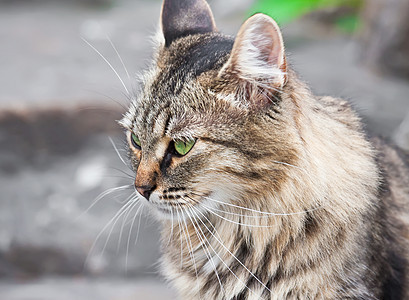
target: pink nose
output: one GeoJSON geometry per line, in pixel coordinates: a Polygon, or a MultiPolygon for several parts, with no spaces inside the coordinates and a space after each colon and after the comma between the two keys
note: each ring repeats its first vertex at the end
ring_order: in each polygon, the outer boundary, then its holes
{"type": "Polygon", "coordinates": [[[151,194],[156,188],[156,186],[152,185],[147,185],[145,186],[136,186],[136,190],[137,190],[139,194],[146,198],[148,201],[151,194]]]}

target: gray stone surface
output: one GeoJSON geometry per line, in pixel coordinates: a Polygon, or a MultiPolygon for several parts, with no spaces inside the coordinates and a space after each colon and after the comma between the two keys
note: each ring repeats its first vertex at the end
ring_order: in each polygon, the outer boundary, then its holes
{"type": "Polygon", "coordinates": [[[65,279],[53,278],[55,279],[46,279],[25,283],[0,283],[1,300],[88,300],[92,299],[101,300],[172,300],[176,299],[175,293],[165,287],[167,286],[160,281],[154,281],[147,279],[141,279],[134,281],[127,281],[114,279],[106,280],[73,279],[69,281],[65,279]]]}
{"type": "Polygon", "coordinates": [[[79,1],[59,1],[55,2],[31,1],[18,1],[14,4],[2,5],[0,9],[0,38],[2,46],[0,48],[0,83],[1,89],[0,106],[4,108],[29,106],[34,107],[65,106],[80,103],[96,102],[106,104],[113,103],[107,97],[122,99],[124,90],[115,75],[108,66],[81,38],[83,37],[97,48],[116,69],[130,89],[132,85],[132,80],[128,80],[119,60],[107,37],[109,37],[122,55],[132,78],[150,56],[150,42],[148,36],[155,32],[160,8],[160,1],[138,0],[111,1],[113,5],[95,6],[88,6],[79,1]]]}
{"type": "MultiPolygon", "coordinates": [[[[157,278],[157,261],[159,256],[158,227],[145,208],[141,218],[136,216],[128,248],[128,238],[134,213],[104,228],[119,210],[132,190],[118,191],[104,197],[92,209],[86,210],[100,194],[109,189],[133,183],[124,173],[129,171],[118,157],[108,138],[112,136],[122,155],[122,134],[115,122],[124,110],[128,100],[116,75],[97,53],[81,40],[81,35],[99,50],[118,72],[130,91],[136,86],[135,75],[147,65],[152,46],[150,38],[156,30],[161,1],[136,0],[102,1],[103,6],[77,1],[0,1],[0,279],[0,300],[53,299],[152,299],[158,293],[157,299],[170,299],[172,294],[157,278]],[[130,73],[130,80],[109,41],[107,34],[115,45],[130,73]],[[139,228],[138,243],[134,243],[139,228]],[[57,280],[54,276],[66,276],[57,280]]],[[[367,122],[368,131],[390,137],[398,129],[397,140],[402,141],[407,122],[402,122],[409,111],[409,83],[395,78],[382,78],[360,67],[357,43],[345,36],[323,33],[307,22],[284,26],[284,34],[290,63],[318,94],[341,96],[351,100],[367,122]]],[[[243,10],[251,1],[230,13],[226,12],[226,1],[222,3],[214,0],[210,3],[215,9],[216,20],[221,30],[231,34],[235,33],[244,19],[243,10]]]]}
{"type": "MultiPolygon", "coordinates": [[[[28,166],[11,174],[7,171],[0,173],[0,187],[3,196],[0,202],[0,250],[9,263],[10,276],[21,277],[55,274],[80,275],[84,274],[105,275],[135,275],[145,272],[155,272],[154,265],[158,257],[157,234],[146,207],[143,221],[137,216],[134,222],[135,227],[140,224],[138,243],[134,242],[139,231],[135,228],[130,232],[133,215],[124,215],[116,222],[109,223],[128,197],[134,192],[132,187],[114,192],[100,199],[96,204],[92,205],[99,194],[109,189],[124,186],[132,182],[123,172],[129,172],[117,156],[107,137],[96,136],[90,139],[86,146],[74,156],[48,155],[46,164],[41,163],[37,166],[28,166]]],[[[138,203],[132,211],[136,212],[139,207],[138,203]]]]}

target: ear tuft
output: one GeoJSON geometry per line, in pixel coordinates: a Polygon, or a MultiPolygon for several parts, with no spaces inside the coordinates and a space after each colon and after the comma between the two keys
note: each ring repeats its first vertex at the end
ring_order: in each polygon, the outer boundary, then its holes
{"type": "Polygon", "coordinates": [[[234,44],[229,60],[221,71],[220,76],[226,73],[236,74],[241,79],[248,81],[258,81],[269,85],[274,89],[279,89],[285,84],[287,67],[286,64],[284,46],[281,32],[276,22],[271,18],[266,15],[260,13],[249,18],[241,27],[234,44]]]}
{"type": "Polygon", "coordinates": [[[216,27],[210,7],[205,0],[164,0],[162,7],[161,20],[162,29],[165,39],[165,46],[167,47],[175,40],[182,37],[193,34],[206,33],[216,31],[216,27]]]}

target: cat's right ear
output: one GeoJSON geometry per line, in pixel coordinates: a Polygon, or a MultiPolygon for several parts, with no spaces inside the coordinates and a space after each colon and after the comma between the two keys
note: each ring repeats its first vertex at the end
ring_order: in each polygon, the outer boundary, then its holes
{"type": "Polygon", "coordinates": [[[232,51],[229,59],[220,72],[218,76],[232,79],[232,75],[243,82],[256,83],[262,83],[264,87],[268,86],[275,90],[280,90],[286,82],[287,70],[283,40],[280,29],[277,24],[273,19],[266,15],[260,13],[252,16],[242,25],[234,43],[232,51]]]}
{"type": "Polygon", "coordinates": [[[176,39],[192,34],[205,33],[216,31],[216,27],[210,7],[205,0],[164,0],[162,7],[161,18],[161,24],[163,33],[165,40],[165,47],[169,46],[176,39]]]}

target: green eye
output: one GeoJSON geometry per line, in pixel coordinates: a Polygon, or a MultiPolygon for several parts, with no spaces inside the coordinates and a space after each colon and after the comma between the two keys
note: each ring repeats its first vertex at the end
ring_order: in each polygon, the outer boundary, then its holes
{"type": "Polygon", "coordinates": [[[138,137],[133,133],[132,132],[131,137],[132,144],[135,148],[140,149],[141,147],[141,143],[138,137]]]}
{"type": "Polygon", "coordinates": [[[183,156],[187,154],[193,147],[196,141],[195,139],[192,139],[186,142],[180,141],[174,141],[174,145],[175,149],[178,154],[183,156]]]}

